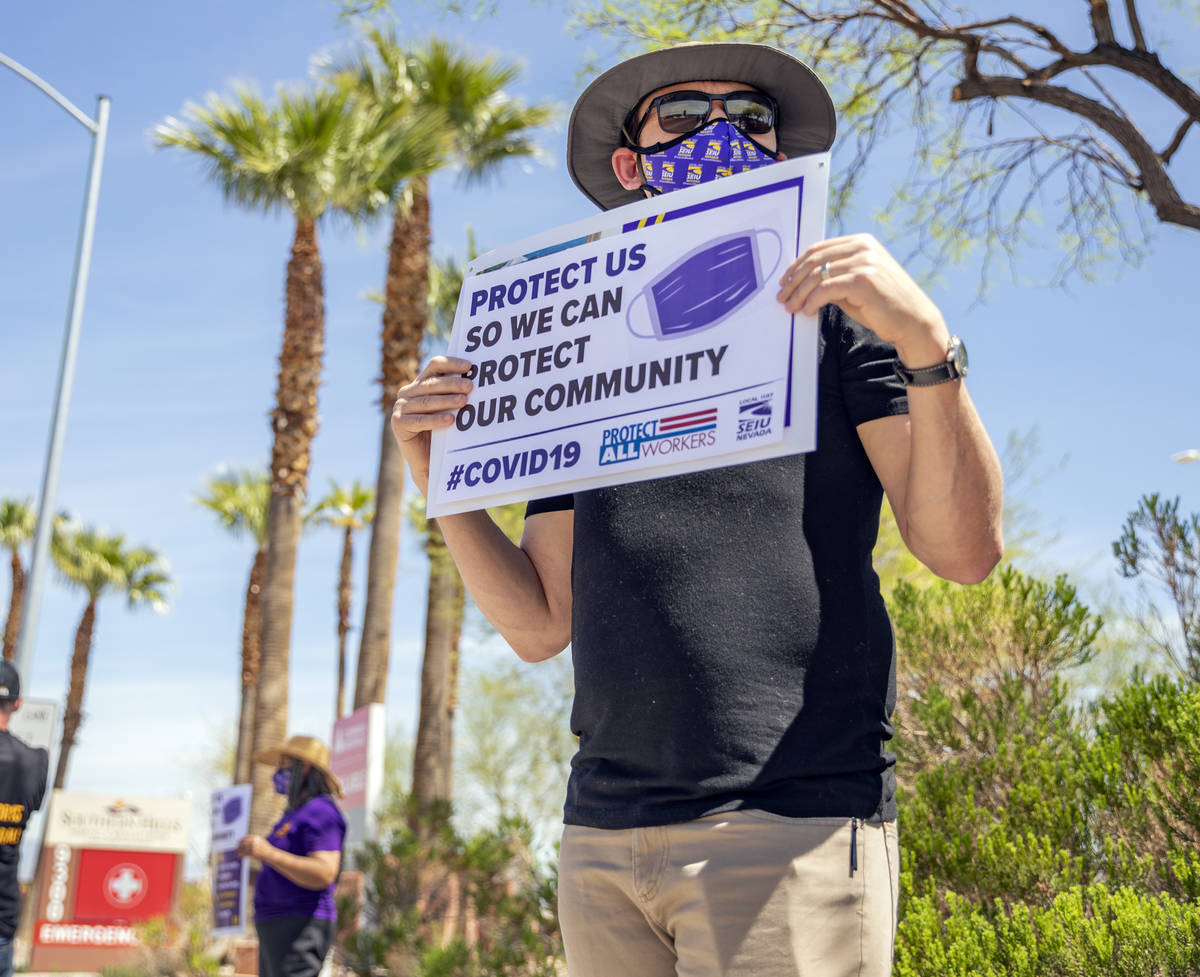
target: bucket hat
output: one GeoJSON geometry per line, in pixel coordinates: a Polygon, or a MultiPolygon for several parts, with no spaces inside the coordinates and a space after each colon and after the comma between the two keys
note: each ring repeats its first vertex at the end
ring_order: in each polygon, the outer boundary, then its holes
{"type": "Polygon", "coordinates": [[[329,768],[330,753],[328,747],[316,737],[304,735],[292,735],[281,746],[261,750],[253,756],[254,762],[277,766],[282,757],[291,757],[307,762],[324,774],[335,794],[340,797],[344,793],[341,783],[329,768]]]}
{"type": "Polygon", "coordinates": [[[790,158],[826,150],[832,145],[836,129],[834,106],[827,89],[812,69],[790,54],[765,44],[724,43],[686,43],[632,57],[601,74],[585,89],[576,102],[568,124],[567,163],[571,177],[586,196],[605,210],[644,199],[641,189],[627,190],[617,181],[611,165],[612,152],[622,144],[621,127],[628,113],[649,93],[665,86],[693,81],[727,81],[745,83],[773,97],[779,106],[776,129],[778,149],[790,158]]]}

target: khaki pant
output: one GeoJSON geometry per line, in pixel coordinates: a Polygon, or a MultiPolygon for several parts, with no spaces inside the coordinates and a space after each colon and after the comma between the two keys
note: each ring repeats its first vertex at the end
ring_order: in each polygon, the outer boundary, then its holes
{"type": "Polygon", "coordinates": [[[788,818],[747,809],[669,826],[624,830],[565,826],[560,857],[559,910],[570,977],[881,977],[890,974],[896,923],[899,859],[896,826],[837,818],[788,818]]]}

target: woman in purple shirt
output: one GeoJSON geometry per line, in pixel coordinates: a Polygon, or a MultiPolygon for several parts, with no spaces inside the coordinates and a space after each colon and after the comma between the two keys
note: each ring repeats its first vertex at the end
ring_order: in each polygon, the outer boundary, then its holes
{"type": "Polygon", "coordinates": [[[342,786],[329,770],[329,749],[315,737],[299,735],[290,737],[281,747],[260,751],[253,759],[277,767],[273,779],[275,791],[287,797],[286,810],[267,838],[249,834],[238,843],[239,855],[258,859],[262,864],[254,892],[255,922],[259,940],[259,977],[317,977],[333,940],[336,918],[334,887],[340,870],[346,822],[332,795],[342,796],[342,786]]]}

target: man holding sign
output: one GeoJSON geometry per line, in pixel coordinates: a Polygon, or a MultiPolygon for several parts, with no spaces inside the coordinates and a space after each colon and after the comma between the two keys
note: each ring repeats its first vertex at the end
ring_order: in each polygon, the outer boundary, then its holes
{"type": "MultiPolygon", "coordinates": [[[[1001,557],[1001,475],[996,455],[964,388],[965,355],[934,304],[872,236],[821,240],[785,267],[775,298],[790,315],[819,315],[816,450],[530,502],[521,544],[514,547],[481,510],[440,518],[448,546],[476,603],[524,660],[547,660],[571,642],[577,687],[571,726],[580,739],[568,790],[560,867],[560,914],[571,975],[887,974],[892,959],[898,875],[894,758],[886,749],[895,694],[895,646],[871,557],[885,491],[907,545],[934,573],[963,583],[982,580],[1001,557]]],[[[832,101],[810,68],[783,52],[759,45],[695,43],[635,57],[598,77],[577,101],[569,127],[567,165],[584,194],[605,209],[830,147],[835,129],[832,101]]],[[[430,432],[450,428],[472,389],[469,360],[439,356],[399,392],[392,425],[419,488],[428,488],[430,432]]]]}

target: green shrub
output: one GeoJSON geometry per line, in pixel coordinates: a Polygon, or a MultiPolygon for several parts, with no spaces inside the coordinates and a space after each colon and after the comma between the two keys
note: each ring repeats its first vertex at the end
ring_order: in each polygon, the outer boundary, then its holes
{"type": "Polygon", "coordinates": [[[1103,621],[1081,603],[1076,590],[1063,575],[1047,583],[1006,565],[978,586],[964,587],[942,581],[923,589],[903,581],[894,588],[889,604],[896,636],[898,701],[893,719],[898,733],[893,746],[902,783],[952,757],[985,758],[1013,736],[1042,737],[1041,719],[1052,716],[1060,723],[1066,697],[1061,672],[1091,660],[1103,621]]]}
{"type": "Polygon", "coordinates": [[[101,969],[101,977],[217,977],[220,962],[207,952],[211,925],[211,898],[207,883],[184,883],[181,890],[177,909],[173,917],[158,917],[138,926],[138,933],[142,943],[137,960],[126,964],[112,965],[101,969]]]}
{"type": "MultiPolygon", "coordinates": [[[[406,799],[380,820],[389,827],[381,843],[368,844],[357,862],[367,884],[362,926],[342,939],[340,962],[363,977],[384,973],[414,977],[555,977],[560,971],[562,951],[557,921],[555,873],[540,866],[530,853],[530,828],[518,819],[503,818],[497,826],[465,839],[454,830],[448,803],[419,814],[406,799]]],[[[340,917],[351,918],[354,909],[344,906],[340,917]]]]}
{"type": "Polygon", "coordinates": [[[1153,896],[1125,887],[1112,890],[1102,884],[1072,887],[1058,894],[1047,906],[997,902],[985,907],[949,891],[938,893],[930,886],[917,896],[911,875],[905,875],[902,885],[906,908],[898,930],[894,977],[1111,977],[1186,977],[1200,973],[1200,903],[1181,903],[1165,895],[1153,896]]]}
{"type": "MultiPolygon", "coordinates": [[[[1184,902],[1200,899],[1200,710],[1200,689],[1160,678],[1150,682],[1136,679],[1114,696],[1085,711],[1068,708],[1059,685],[1040,706],[1012,694],[1007,721],[1013,727],[1006,735],[999,720],[990,734],[995,741],[991,751],[951,757],[919,774],[899,798],[901,844],[917,883],[928,880],[978,902],[997,898],[1042,903],[1073,886],[1096,882],[1166,893],[1184,902]]],[[[966,721],[982,725],[991,721],[960,700],[959,708],[966,721]]],[[[936,708],[938,692],[926,698],[936,708]]]]}

